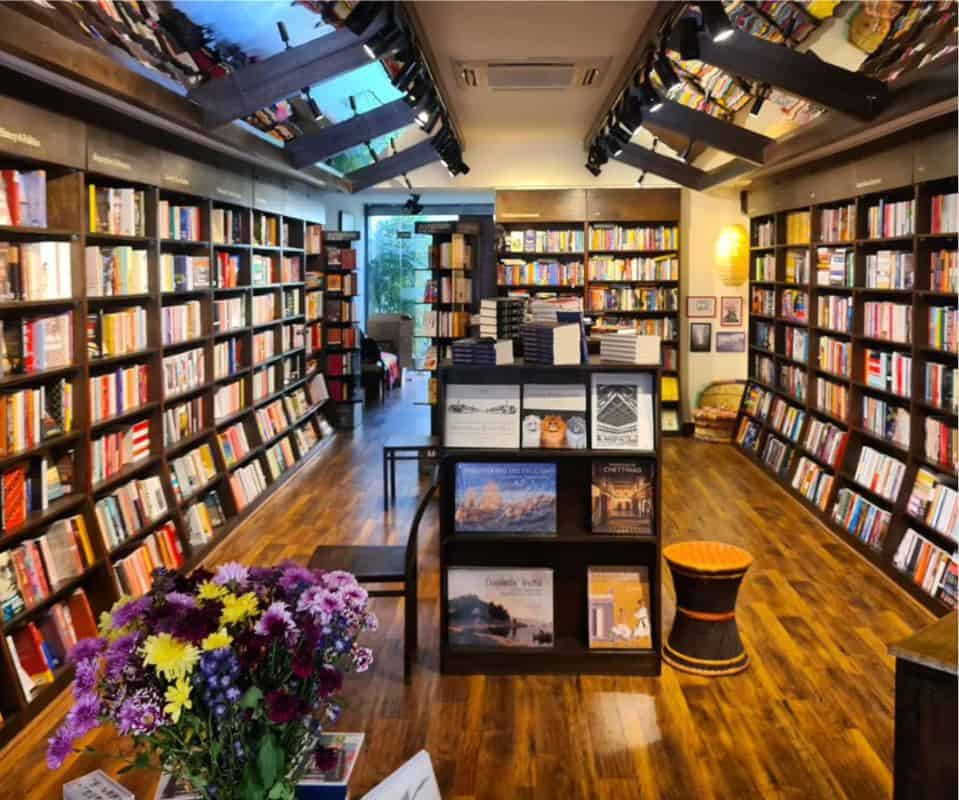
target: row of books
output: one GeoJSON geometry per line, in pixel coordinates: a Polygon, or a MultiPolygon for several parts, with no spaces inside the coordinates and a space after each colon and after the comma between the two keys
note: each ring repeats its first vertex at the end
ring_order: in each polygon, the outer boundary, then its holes
{"type": "Polygon", "coordinates": [[[751,293],[751,304],[750,309],[752,314],[762,315],[771,317],[775,315],[775,290],[771,289],[764,289],[757,287],[753,287],[751,293]]]}
{"type": "Polygon", "coordinates": [[[518,259],[502,259],[497,266],[497,284],[501,286],[510,285],[578,286],[583,286],[584,268],[582,262],[575,262],[540,260],[529,262],[518,259]]]}
{"type": "MultiPolygon", "coordinates": [[[[470,316],[468,312],[458,311],[427,311],[423,317],[423,335],[430,337],[464,337],[467,333],[470,316]]],[[[333,344],[332,338],[329,343],[333,344]]]]}
{"type": "Polygon", "coordinates": [[[275,355],[275,336],[273,330],[269,330],[259,333],[255,333],[252,338],[252,356],[251,363],[255,365],[259,364],[269,359],[275,355]]]}
{"type": "Polygon", "coordinates": [[[811,278],[809,251],[803,250],[788,250],[785,255],[785,282],[795,284],[808,284],[811,278]]]}
{"type": "Polygon", "coordinates": [[[775,222],[772,218],[762,221],[754,221],[752,227],[752,246],[757,247],[769,247],[775,245],[776,241],[775,228],[775,222]]]}
{"type": "Polygon", "coordinates": [[[148,402],[148,367],[142,364],[123,368],[118,368],[110,372],[90,377],[89,382],[91,421],[96,423],[137,408],[148,402]]]}
{"type": "Polygon", "coordinates": [[[210,260],[207,256],[194,256],[166,253],[160,253],[160,291],[167,293],[176,293],[189,292],[209,288],[211,271],[210,260]]]}
{"type": "Polygon", "coordinates": [[[91,440],[91,481],[95,485],[108,479],[130,465],[149,456],[150,450],[150,425],[148,420],[142,420],[122,429],[108,433],[91,440]]]}
{"type": "MultiPolygon", "coordinates": [[[[463,234],[454,233],[449,242],[442,242],[430,245],[428,252],[430,269],[439,269],[470,270],[472,266],[472,246],[463,234]]],[[[349,250],[348,252],[354,255],[350,257],[355,263],[355,251],[349,250]]]]}
{"type": "Polygon", "coordinates": [[[935,234],[942,233],[952,233],[959,230],[959,194],[955,193],[936,195],[931,198],[930,232],[935,234]]]}
{"type": "Polygon", "coordinates": [[[171,447],[180,441],[198,433],[204,428],[203,400],[199,396],[163,410],[163,434],[165,447],[171,447]]]}
{"type": "Polygon", "coordinates": [[[850,203],[844,206],[820,209],[820,219],[819,240],[827,242],[851,241],[856,238],[856,203],[850,203]]]}
{"type": "Polygon", "coordinates": [[[350,354],[344,354],[332,353],[327,356],[326,367],[326,374],[330,376],[342,376],[354,374],[360,370],[356,363],[356,359],[350,354]]]}
{"type": "MultiPolygon", "coordinates": [[[[296,289],[285,289],[282,290],[282,317],[289,317],[301,315],[300,292],[296,289]]],[[[353,300],[344,300],[340,303],[347,304],[351,304],[353,300]]],[[[469,302],[469,298],[461,302],[469,302]]],[[[352,314],[347,319],[354,318],[352,314]]]]}
{"type": "Polygon", "coordinates": [[[86,329],[88,354],[91,359],[115,356],[142,351],[148,347],[147,321],[148,317],[147,310],[140,306],[132,306],[112,312],[98,311],[88,315],[86,329]]]}
{"type": "Polygon", "coordinates": [[[71,244],[65,241],[48,241],[15,243],[0,241],[0,302],[25,301],[35,301],[68,298],[72,297],[71,244]]]}
{"type": "Polygon", "coordinates": [[[864,371],[865,383],[869,386],[896,394],[903,397],[909,397],[911,393],[912,382],[911,371],[912,359],[910,355],[899,352],[891,352],[867,348],[864,353],[864,371]]]}
{"type": "Polygon", "coordinates": [[[251,299],[252,321],[254,325],[267,323],[278,319],[277,306],[277,299],[276,295],[272,293],[255,295],[251,299]]]}
{"type": "MultiPolygon", "coordinates": [[[[357,251],[348,246],[343,247],[326,247],[324,251],[327,266],[342,270],[355,270],[357,265],[356,257],[357,251]]],[[[468,267],[470,262],[464,261],[465,255],[465,250],[457,250],[457,256],[460,260],[451,262],[452,248],[450,243],[446,243],[446,250],[430,248],[430,267],[451,268],[452,263],[459,264],[455,268],[463,269],[468,267]]]]}
{"type": "Polygon", "coordinates": [[[754,321],[754,339],[753,344],[757,347],[771,351],[775,351],[776,346],[775,325],[770,323],[759,321],[754,321]]]}
{"type": "MultiPolygon", "coordinates": [[[[334,327],[326,330],[327,344],[331,346],[346,349],[357,349],[357,332],[355,328],[351,327],[334,327]]],[[[434,325],[433,330],[436,331],[434,318],[434,325]]],[[[426,325],[424,321],[424,334],[426,325]]],[[[439,335],[434,332],[432,335],[439,335]]],[[[427,317],[431,312],[427,312],[427,317]]]]}
{"type": "Polygon", "coordinates": [[[943,293],[956,293],[959,286],[959,253],[955,250],[940,250],[930,253],[930,290],[943,293]]]}
{"type": "Polygon", "coordinates": [[[959,328],[957,328],[957,311],[955,307],[935,306],[930,306],[928,310],[928,344],[930,348],[946,352],[955,353],[959,352],[959,328]]]}
{"type": "Polygon", "coordinates": [[[5,470],[0,477],[0,529],[8,533],[16,530],[25,523],[31,513],[48,509],[50,504],[73,492],[75,477],[75,455],[72,449],[55,456],[44,456],[32,461],[21,462],[5,470]]]}
{"type": "Polygon", "coordinates": [[[211,237],[214,244],[239,244],[243,242],[243,219],[247,212],[236,209],[213,208],[211,216],[211,237]]]}
{"type": "MultiPolygon", "coordinates": [[[[472,295],[472,282],[470,278],[458,274],[442,276],[437,280],[433,279],[427,281],[424,290],[423,303],[467,304],[471,303],[472,295]]],[[[348,321],[352,320],[353,305],[351,301],[343,301],[331,299],[327,302],[329,307],[328,318],[331,311],[337,321],[348,321]],[[347,316],[343,318],[343,302],[346,302],[347,316]]]]}
{"type": "Polygon", "coordinates": [[[925,366],[924,397],[926,402],[937,407],[955,412],[959,409],[959,397],[956,393],[957,377],[959,370],[951,368],[947,365],[928,361],[925,366]]]}
{"type": "Polygon", "coordinates": [[[840,420],[847,421],[848,405],[848,392],[847,387],[822,377],[816,377],[816,407],[820,410],[827,413],[840,420]]]}
{"type": "Polygon", "coordinates": [[[817,253],[816,276],[816,285],[821,286],[852,287],[855,282],[855,250],[846,248],[818,248],[817,253]]]}
{"type": "Polygon", "coordinates": [[[280,334],[280,344],[282,352],[287,352],[293,349],[298,349],[304,347],[305,341],[305,326],[301,323],[292,323],[282,325],[279,330],[280,334]]]}
{"type": "Polygon", "coordinates": [[[959,454],[959,429],[933,417],[926,417],[924,421],[924,451],[927,459],[940,465],[955,468],[959,454]]]}
{"type": "Polygon", "coordinates": [[[189,541],[192,546],[201,546],[211,541],[214,536],[216,529],[225,524],[226,520],[219,495],[216,491],[211,491],[204,496],[202,500],[191,504],[184,510],[184,521],[189,541]]]}
{"type": "Polygon", "coordinates": [[[587,307],[592,311],[674,311],[678,310],[679,296],[677,287],[661,287],[657,288],[643,287],[592,287],[588,289],[587,307]]]}
{"type": "Polygon", "coordinates": [[[794,399],[801,403],[805,401],[806,394],[807,372],[796,365],[782,364],[779,367],[779,377],[778,384],[780,388],[794,399]]]}
{"type": "Polygon", "coordinates": [[[274,438],[289,427],[290,422],[286,414],[285,406],[280,398],[255,410],[255,420],[261,441],[265,442],[274,438]]]}
{"type": "Polygon", "coordinates": [[[179,569],[186,561],[173,521],[168,521],[144,540],[142,544],[126,557],[116,560],[114,567],[122,592],[132,597],[142,596],[152,588],[153,572],[162,566],[171,571],[179,569]]]}
{"type": "Polygon", "coordinates": [[[204,351],[201,347],[164,356],[162,363],[164,396],[168,397],[176,395],[200,386],[205,382],[205,362],[204,351]]]}
{"type": "Polygon", "coordinates": [[[768,421],[770,427],[793,442],[798,441],[806,416],[805,411],[788,403],[780,397],[776,397],[769,412],[768,421]]]}
{"type": "Polygon", "coordinates": [[[891,201],[881,198],[876,205],[867,208],[867,238],[884,238],[913,235],[915,228],[915,199],[891,201]]]}
{"type": "Polygon", "coordinates": [[[849,438],[848,432],[830,422],[811,417],[803,441],[803,446],[807,451],[835,469],[839,465],[849,438]]]}
{"type": "Polygon", "coordinates": [[[244,422],[240,421],[231,425],[218,433],[218,441],[225,463],[229,467],[235,464],[249,453],[251,449],[244,422]]]}
{"type": "Polygon", "coordinates": [[[38,537],[23,542],[16,547],[0,552],[0,589],[2,593],[4,621],[8,621],[24,610],[34,608],[73,579],[78,577],[95,564],[95,555],[83,515],[74,515],[56,520],[38,537]]]}
{"type": "Polygon", "coordinates": [[[254,372],[251,379],[253,400],[255,402],[274,393],[277,389],[276,373],[275,369],[269,367],[264,369],[254,372]]]}
{"type": "Polygon", "coordinates": [[[240,328],[246,327],[247,323],[246,308],[246,301],[242,296],[213,300],[213,327],[214,331],[221,333],[240,328]]]}
{"type": "Polygon", "coordinates": [[[21,171],[10,169],[0,170],[0,225],[43,228],[47,228],[46,170],[21,171]]]}
{"type": "Polygon", "coordinates": [[[928,594],[938,599],[949,608],[956,608],[957,582],[959,578],[959,569],[955,557],[910,528],[906,532],[893,558],[893,565],[912,578],[913,582],[928,594]]]}
{"type": "Polygon", "coordinates": [[[326,276],[326,287],[329,292],[338,292],[347,295],[355,295],[358,293],[357,282],[357,276],[352,273],[340,274],[336,273],[332,273],[326,276]]]}
{"type": "Polygon", "coordinates": [[[159,238],[186,241],[198,241],[203,239],[201,215],[199,207],[193,206],[183,206],[172,204],[166,200],[159,200],[158,205],[158,224],[157,229],[159,238]]]}
{"type": "Polygon", "coordinates": [[[865,288],[909,290],[913,288],[914,282],[914,258],[912,252],[885,250],[881,250],[875,253],[868,253],[865,257],[865,288]]]}
{"type": "Polygon", "coordinates": [[[806,456],[800,456],[793,474],[791,484],[793,488],[822,511],[826,510],[835,477],[806,456]]]}
{"type": "Polygon", "coordinates": [[[954,540],[959,542],[959,530],[956,525],[959,521],[959,494],[928,469],[920,468],[917,473],[907,505],[907,513],[936,531],[945,535],[954,540]]]}
{"type": "Polygon", "coordinates": [[[255,460],[235,470],[231,474],[229,482],[236,506],[238,511],[243,509],[257,498],[267,487],[267,482],[259,460],[255,460]]]}
{"type": "Polygon", "coordinates": [[[214,478],[217,472],[210,446],[204,443],[185,454],[170,461],[171,482],[174,494],[178,502],[190,497],[214,478]]]}
{"type": "Polygon", "coordinates": [[[794,322],[805,324],[808,320],[808,294],[804,291],[793,289],[782,289],[780,313],[783,318],[794,322]]]}
{"type": "Polygon", "coordinates": [[[164,345],[172,345],[203,336],[201,305],[200,301],[189,301],[181,305],[166,306],[162,307],[162,337],[164,345]]]}
{"type": "Polygon", "coordinates": [[[214,274],[215,286],[222,289],[229,288],[237,288],[240,284],[241,263],[239,255],[223,251],[216,251],[214,259],[214,274]]]}
{"type": "Polygon", "coordinates": [[[844,295],[823,295],[818,299],[817,312],[817,320],[820,327],[847,334],[852,332],[855,305],[852,298],[844,295]]]}
{"type": "Polygon", "coordinates": [[[891,516],[889,512],[872,503],[853,490],[845,487],[839,489],[832,513],[833,520],[854,536],[875,549],[880,549],[888,531],[891,516]]]}
{"type": "Polygon", "coordinates": [[[146,249],[136,249],[128,245],[110,247],[98,246],[87,246],[85,253],[86,285],[88,298],[138,294],[145,294],[149,292],[149,276],[148,255],[146,249]]]}
{"type": "Polygon", "coordinates": [[[2,336],[2,374],[29,374],[71,366],[74,360],[73,311],[68,311],[60,314],[30,319],[0,321],[2,336]]]}
{"type": "Polygon", "coordinates": [[[590,225],[589,240],[589,249],[606,251],[621,250],[676,250],[679,246],[679,230],[675,225],[628,226],[620,225],[595,225],[590,225]]]}
{"type": "Polygon", "coordinates": [[[305,234],[305,247],[307,254],[320,254],[323,250],[323,226],[319,224],[307,224],[305,234]]]}
{"type": "Polygon", "coordinates": [[[789,448],[787,444],[770,433],[766,438],[761,455],[762,462],[772,471],[780,477],[785,477],[788,470],[789,463],[787,459],[789,452],[789,448]]]}
{"type": "Polygon", "coordinates": [[[324,295],[323,291],[312,291],[305,294],[305,313],[308,320],[313,320],[320,319],[323,314],[323,299],[324,295]]]}
{"type": "Polygon", "coordinates": [[[854,476],[855,480],[862,486],[893,503],[897,499],[906,471],[906,465],[900,460],[867,446],[863,446],[860,452],[854,476]]]}
{"type": "Polygon", "coordinates": [[[519,336],[520,327],[524,320],[526,303],[522,299],[505,297],[507,298],[485,298],[480,301],[480,336],[485,339],[501,340],[506,339],[513,339],[519,336]]]}
{"type": "MultiPolygon", "coordinates": [[[[822,336],[819,341],[819,364],[820,368],[832,374],[849,377],[851,366],[851,354],[852,350],[850,342],[826,336],[822,336]]],[[[867,373],[868,371],[868,354],[867,356],[867,373]]]]}
{"type": "Polygon", "coordinates": [[[297,458],[293,448],[291,437],[285,436],[272,446],[266,449],[264,457],[271,479],[275,481],[280,478],[282,474],[296,463],[297,458]]]}
{"type": "Polygon", "coordinates": [[[911,343],[912,333],[912,309],[910,305],[884,301],[880,302],[868,301],[863,304],[863,331],[864,335],[872,338],[907,344],[911,343]]]}
{"type": "Polygon", "coordinates": [[[159,475],[152,475],[145,478],[131,480],[96,501],[94,507],[99,526],[108,549],[112,550],[137,535],[144,527],[167,512],[166,500],[159,475]]]}
{"type": "Polygon", "coordinates": [[[747,414],[758,417],[762,419],[766,419],[770,409],[771,403],[775,396],[773,392],[768,391],[751,382],[744,394],[743,409],[747,414]]]}
{"type": "Polygon", "coordinates": [[[736,443],[743,449],[752,452],[758,447],[761,428],[759,423],[747,417],[742,417],[735,439],[736,443]]]}
{"type": "Polygon", "coordinates": [[[887,441],[904,449],[908,449],[910,441],[910,414],[907,408],[890,403],[882,399],[864,395],[861,403],[862,425],[864,429],[879,438],[887,441]]]}
{"type": "Polygon", "coordinates": [[[679,276],[679,257],[674,255],[665,255],[654,257],[617,258],[609,255],[590,255],[589,260],[589,273],[591,281],[676,281],[679,276]]]}
{"type": "Polygon", "coordinates": [[[806,329],[790,326],[783,326],[783,333],[785,357],[804,363],[808,363],[808,353],[809,335],[806,329]]]}
{"type": "Polygon", "coordinates": [[[146,229],[145,191],[131,188],[99,187],[92,183],[87,186],[89,209],[88,207],[89,233],[143,237],[147,236],[146,229]]]}
{"type": "Polygon", "coordinates": [[[0,457],[39,446],[44,440],[71,431],[73,419],[73,385],[64,378],[39,387],[20,390],[0,396],[0,457]]]}
{"type": "Polygon", "coordinates": [[[757,353],[754,357],[754,366],[753,375],[760,381],[768,385],[773,385],[775,382],[775,364],[772,358],[758,354],[757,353]]]}
{"type": "Polygon", "coordinates": [[[584,249],[584,233],[582,229],[526,229],[528,230],[509,230],[504,242],[506,251],[513,253],[533,252],[540,253],[581,253],[584,249]]]}
{"type": "Polygon", "coordinates": [[[774,253],[758,253],[754,258],[753,280],[762,281],[771,282],[776,280],[776,257],[774,253]]]}
{"type": "Polygon", "coordinates": [[[811,215],[809,211],[799,211],[785,214],[786,236],[786,244],[805,244],[811,242],[811,215]]]}
{"type": "Polygon", "coordinates": [[[253,217],[252,234],[252,239],[254,246],[258,245],[268,247],[275,247],[280,246],[280,226],[278,218],[274,216],[260,213],[254,213],[253,217]]]}
{"type": "Polygon", "coordinates": [[[219,387],[214,391],[214,419],[219,420],[238,412],[245,404],[245,377],[219,387]]]}

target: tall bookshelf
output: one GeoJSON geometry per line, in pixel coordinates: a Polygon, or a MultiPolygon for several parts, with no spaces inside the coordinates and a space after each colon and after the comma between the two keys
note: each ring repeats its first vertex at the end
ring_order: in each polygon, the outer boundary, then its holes
{"type": "MultiPolygon", "coordinates": [[[[595,449],[591,424],[585,449],[520,448],[520,430],[516,429],[516,447],[493,447],[489,440],[469,447],[449,447],[443,425],[445,454],[440,466],[440,669],[447,674],[567,674],[660,675],[661,667],[662,514],[660,432],[652,425],[652,449],[595,449]],[[450,641],[450,571],[463,568],[511,570],[548,569],[552,572],[552,638],[538,643],[467,646],[450,641]],[[534,465],[555,465],[555,533],[537,533],[518,530],[458,530],[457,509],[473,488],[458,487],[458,466],[472,463],[522,469],[534,465]],[[649,582],[643,595],[648,613],[650,646],[641,648],[591,643],[590,622],[612,611],[602,604],[612,596],[595,597],[589,593],[589,569],[595,567],[626,570],[643,569],[649,582]],[[609,496],[599,497],[593,465],[612,464],[643,472],[646,496],[632,495],[631,503],[650,503],[645,532],[601,532],[593,526],[609,496]]],[[[439,404],[445,407],[453,386],[514,388],[522,410],[528,384],[583,387],[588,409],[595,402],[593,381],[608,373],[648,379],[651,389],[650,406],[652,419],[658,418],[658,366],[603,364],[594,355],[588,364],[541,367],[518,362],[493,368],[470,365],[445,365],[440,368],[439,404]]],[[[640,620],[630,613],[624,623],[634,625],[640,620]]],[[[494,480],[492,496],[498,496],[494,480]]]]}
{"type": "MultiPolygon", "coordinates": [[[[451,357],[451,342],[469,335],[469,330],[472,302],[472,283],[478,248],[479,225],[472,222],[451,221],[447,222],[416,222],[415,234],[432,236],[432,242],[429,248],[429,290],[432,294],[428,301],[430,309],[425,316],[426,331],[420,335],[428,338],[436,356],[436,364],[451,357]]],[[[436,374],[430,374],[427,403],[431,406],[431,431],[438,431],[438,407],[436,401],[436,374]]]]}
{"type": "Polygon", "coordinates": [[[568,190],[509,190],[496,193],[496,216],[508,242],[511,232],[528,232],[534,242],[538,231],[578,231],[583,247],[540,253],[525,247],[519,252],[502,248],[499,254],[498,294],[520,293],[536,295],[582,296],[585,315],[593,320],[593,344],[598,344],[596,334],[625,327],[661,336],[661,379],[675,386],[675,393],[659,394],[663,413],[676,424],[661,425],[664,435],[678,435],[682,428],[681,332],[679,303],[681,295],[680,191],[671,189],[574,189],[568,190]],[[548,258],[562,265],[579,262],[584,266],[582,280],[576,285],[516,285],[506,282],[501,259],[516,257],[535,259],[548,258]],[[666,240],[661,237],[662,230],[670,231],[666,240]]]}
{"type": "Polygon", "coordinates": [[[0,301],[0,320],[10,336],[25,322],[66,312],[72,313],[72,357],[68,365],[38,372],[4,374],[0,379],[0,401],[6,404],[15,392],[67,382],[72,389],[72,419],[69,428],[0,454],[0,469],[5,475],[23,465],[35,480],[45,459],[51,462],[72,451],[72,489],[44,508],[39,500],[21,524],[3,527],[0,556],[48,533],[54,523],[79,514],[91,539],[91,560],[77,576],[56,583],[22,611],[4,621],[0,646],[0,744],[6,742],[68,685],[73,673],[66,664],[55,668],[53,679],[28,696],[20,685],[8,636],[46,618],[54,607],[83,589],[94,616],[108,610],[124,590],[119,566],[160,531],[171,530],[164,546],[181,550],[183,571],[196,566],[316,451],[324,434],[322,403],[309,399],[304,338],[304,231],[310,203],[285,190],[280,198],[262,190],[253,175],[200,163],[4,99],[10,119],[26,114],[33,126],[30,140],[5,142],[0,158],[2,169],[46,171],[47,227],[0,226],[0,243],[62,242],[68,244],[71,291],[53,299],[0,301]],[[140,521],[127,538],[111,543],[96,511],[96,504],[133,480],[157,477],[165,509],[140,521]],[[90,187],[132,190],[141,194],[141,230],[107,233],[91,227],[90,187]],[[146,281],[132,289],[120,286],[114,293],[88,279],[87,247],[104,251],[126,246],[142,254],[146,281]],[[111,314],[142,309],[137,337],[99,356],[88,347],[88,330],[103,329],[111,314]],[[122,434],[139,423],[146,441],[137,460],[117,459],[94,478],[93,452],[104,435],[122,434]],[[132,389],[125,407],[107,406],[89,387],[101,377],[116,383],[117,370],[142,370],[144,390],[132,389]],[[202,482],[179,485],[174,462],[202,447],[208,447],[213,470],[202,482]],[[190,209],[197,227],[188,233],[163,233],[158,213],[164,202],[190,209]],[[164,371],[169,359],[195,352],[193,380],[165,388],[164,371]],[[196,524],[199,507],[211,495],[218,499],[223,519],[203,533],[196,524]],[[236,425],[246,434],[247,448],[227,461],[220,437],[236,425]],[[277,239],[266,243],[255,238],[255,222],[265,214],[274,220],[277,239]],[[215,211],[230,212],[232,236],[214,235],[211,222],[215,211]],[[232,300],[237,315],[230,326],[217,324],[216,309],[220,300],[232,300]],[[256,297],[270,297],[273,313],[254,323],[251,310],[256,297]],[[256,254],[269,257],[270,272],[256,281],[251,267],[256,254]],[[214,413],[220,390],[235,386],[234,405],[214,413]],[[163,286],[163,267],[170,257],[180,260],[173,285],[163,286]],[[170,427],[174,412],[185,406],[193,413],[170,427]],[[252,469],[260,470],[260,483],[240,479],[252,469]],[[224,360],[223,343],[234,343],[233,359],[224,360]],[[222,273],[216,268],[222,255],[231,266],[222,273]],[[261,346],[255,362],[253,342],[256,335],[261,346]],[[190,268],[184,267],[184,256],[196,259],[190,268]]]}
{"type": "Polygon", "coordinates": [[[352,244],[360,238],[359,232],[347,231],[324,231],[322,244],[325,279],[324,310],[324,335],[326,374],[338,424],[351,429],[359,425],[362,411],[360,338],[357,323],[356,297],[360,294],[357,283],[356,254],[352,244]]]}
{"type": "Polygon", "coordinates": [[[583,224],[537,220],[528,222],[506,221],[501,223],[504,235],[498,255],[497,272],[497,292],[499,296],[549,297],[569,295],[583,296],[585,281],[585,246],[583,224]]]}
{"type": "Polygon", "coordinates": [[[933,231],[932,198],[957,192],[954,132],[844,167],[844,172],[811,176],[812,187],[820,180],[819,198],[781,210],[766,207],[751,217],[749,383],[741,409],[737,439],[744,453],[772,473],[823,522],[935,613],[944,614],[949,607],[920,586],[893,561],[908,528],[955,558],[957,540],[909,512],[908,501],[920,469],[934,474],[939,482],[955,489],[956,397],[936,403],[926,390],[926,369],[937,364],[955,371],[957,354],[929,342],[929,309],[956,309],[955,266],[950,280],[935,284],[933,262],[941,251],[957,252],[956,219],[933,231]],[[863,447],[893,458],[906,467],[899,491],[888,497],[855,478],[863,447]],[[890,517],[885,533],[861,528],[846,516],[852,532],[842,525],[851,491],[890,517]],[[910,330],[901,335],[869,326],[876,303],[894,303],[911,318],[910,330]],[[892,229],[870,229],[870,209],[899,202],[914,222],[892,229]],[[952,464],[926,448],[927,420],[937,421],[952,431],[952,464]],[[838,446],[832,450],[815,448],[814,427],[831,425],[838,446]],[[887,267],[912,263],[912,279],[885,281],[887,267]],[[894,361],[898,381],[885,380],[877,368],[880,360],[894,361]],[[795,313],[795,297],[806,298],[805,315],[795,313]],[[890,428],[889,414],[900,424],[890,428]],[[809,269],[795,269],[805,260],[809,269]]]}

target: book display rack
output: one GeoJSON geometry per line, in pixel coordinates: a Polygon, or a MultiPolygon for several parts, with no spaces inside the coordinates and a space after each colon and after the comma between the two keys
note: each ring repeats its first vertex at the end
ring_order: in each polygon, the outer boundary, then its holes
{"type": "Polygon", "coordinates": [[[666,435],[680,434],[682,416],[680,382],[680,290],[681,268],[679,231],[680,199],[679,190],[585,190],[497,191],[497,222],[502,230],[502,246],[498,256],[498,294],[582,295],[585,315],[593,320],[592,335],[625,328],[661,337],[661,431],[666,435]]]}
{"type": "Polygon", "coordinates": [[[928,139],[810,178],[805,191],[793,189],[794,204],[780,211],[777,205],[792,202],[771,191],[751,204],[751,245],[749,382],[739,414],[737,442],[745,454],[773,473],[828,526],[933,611],[940,614],[955,606],[957,541],[955,511],[957,443],[956,352],[957,259],[957,188],[955,143],[947,136],[928,139]]]}
{"type": "Polygon", "coordinates": [[[439,369],[445,455],[440,467],[441,670],[448,673],[575,673],[659,675],[661,663],[661,469],[658,425],[658,366],[603,365],[595,358],[587,365],[540,367],[517,364],[494,367],[444,365],[439,369]]]}
{"type": "Polygon", "coordinates": [[[289,187],[277,192],[269,177],[238,173],[158,150],[121,136],[3,99],[6,116],[32,122],[31,137],[5,141],[0,156],[0,174],[27,187],[30,198],[4,193],[21,211],[15,224],[0,224],[0,313],[5,348],[0,383],[2,518],[0,541],[0,715],[0,743],[6,742],[68,685],[73,673],[64,656],[74,638],[95,633],[95,619],[121,596],[146,591],[153,567],[188,570],[196,565],[316,451],[324,429],[321,405],[308,399],[304,332],[304,235],[312,203],[289,187]]]}
{"type": "Polygon", "coordinates": [[[322,248],[325,277],[324,298],[324,320],[325,372],[338,423],[342,427],[352,428],[358,425],[362,410],[360,337],[357,322],[356,298],[359,293],[356,268],[356,251],[351,244],[361,238],[358,232],[323,231],[322,248]]]}

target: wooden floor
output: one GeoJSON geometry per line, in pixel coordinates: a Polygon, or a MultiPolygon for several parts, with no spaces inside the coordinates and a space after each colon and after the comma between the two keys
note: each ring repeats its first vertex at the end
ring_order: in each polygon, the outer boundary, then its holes
{"type": "MultiPolygon", "coordinates": [[[[893,738],[893,665],[885,645],[932,621],[932,617],[827,531],[758,469],[731,448],[672,438],[664,443],[664,542],[692,538],[718,539],[743,546],[756,557],[739,597],[738,618],[752,666],[742,675],[711,680],[683,675],[665,666],[661,678],[439,676],[438,671],[438,582],[435,510],[421,534],[421,661],[410,688],[401,682],[401,612],[395,600],[374,601],[382,626],[370,639],[378,660],[372,674],[347,678],[348,707],[339,729],[366,731],[367,740],[352,783],[356,798],[421,748],[430,751],[445,800],[542,798],[546,800],[688,798],[869,798],[890,797],[893,738]]],[[[396,396],[353,435],[339,434],[303,472],[236,533],[213,558],[261,563],[306,558],[318,543],[394,543],[404,540],[418,488],[414,465],[400,465],[398,508],[384,516],[380,480],[381,443],[390,433],[422,431],[424,409],[396,396]]],[[[66,705],[59,703],[0,758],[0,798],[50,800],[60,797],[60,783],[96,767],[117,768],[84,755],[53,776],[43,765],[43,742],[66,705]]],[[[152,777],[123,777],[140,799],[153,800],[152,777]]],[[[666,631],[673,617],[672,588],[664,591],[666,631]]]]}

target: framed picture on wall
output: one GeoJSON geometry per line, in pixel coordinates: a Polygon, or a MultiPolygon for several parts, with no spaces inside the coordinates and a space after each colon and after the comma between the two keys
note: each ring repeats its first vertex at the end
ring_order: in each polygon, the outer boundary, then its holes
{"type": "Polygon", "coordinates": [[[687,316],[691,318],[713,318],[716,314],[716,297],[704,296],[689,296],[687,299],[687,316]]]}
{"type": "Polygon", "coordinates": [[[743,318],[743,299],[740,297],[722,297],[720,303],[720,327],[741,327],[743,318]]]}
{"type": "Polygon", "coordinates": [[[746,336],[745,332],[725,332],[721,331],[716,333],[716,352],[731,353],[740,353],[745,352],[746,336]]]}
{"type": "Polygon", "coordinates": [[[710,352],[711,349],[712,323],[690,323],[690,352],[710,352]]]}
{"type": "Polygon", "coordinates": [[[338,215],[339,231],[356,231],[354,215],[350,212],[340,210],[338,215]]]}

